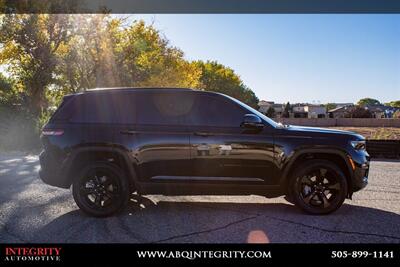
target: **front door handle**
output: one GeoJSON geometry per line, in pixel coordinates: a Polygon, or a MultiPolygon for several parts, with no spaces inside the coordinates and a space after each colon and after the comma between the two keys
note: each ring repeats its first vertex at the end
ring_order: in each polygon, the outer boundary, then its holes
{"type": "Polygon", "coordinates": [[[194,135],[199,136],[205,137],[209,136],[213,136],[214,134],[207,132],[194,132],[194,135]]]}
{"type": "Polygon", "coordinates": [[[121,130],[120,133],[126,135],[132,135],[136,133],[137,133],[137,131],[131,130],[127,129],[129,130],[121,130]]]}

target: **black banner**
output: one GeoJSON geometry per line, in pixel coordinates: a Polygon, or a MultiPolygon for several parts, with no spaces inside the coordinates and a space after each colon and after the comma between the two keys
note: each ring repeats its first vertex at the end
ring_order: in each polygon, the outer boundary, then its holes
{"type": "Polygon", "coordinates": [[[136,13],[151,13],[155,14],[170,13],[400,13],[400,1],[396,0],[194,0],[190,1],[186,0],[4,0],[0,2],[0,13],[109,13],[119,14],[136,13]]]}
{"type": "Polygon", "coordinates": [[[213,263],[218,264],[235,264],[246,263],[259,264],[265,266],[289,266],[292,262],[298,265],[325,266],[330,266],[342,264],[383,266],[398,265],[400,261],[400,244],[240,244],[128,244],[6,244],[2,244],[0,252],[0,264],[16,266],[26,265],[79,266],[85,265],[92,266],[112,266],[118,263],[122,265],[149,264],[158,263],[180,265],[213,263]]]}

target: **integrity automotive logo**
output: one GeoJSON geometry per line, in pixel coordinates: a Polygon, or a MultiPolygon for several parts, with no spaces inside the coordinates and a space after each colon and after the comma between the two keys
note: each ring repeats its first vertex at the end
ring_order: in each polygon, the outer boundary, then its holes
{"type": "Polygon", "coordinates": [[[62,247],[6,247],[4,252],[4,256],[3,261],[6,262],[42,262],[61,261],[61,257],[62,247]]]}

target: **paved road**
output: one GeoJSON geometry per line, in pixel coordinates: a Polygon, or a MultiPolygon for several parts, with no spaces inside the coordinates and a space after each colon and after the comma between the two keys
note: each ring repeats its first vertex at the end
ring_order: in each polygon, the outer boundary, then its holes
{"type": "Polygon", "coordinates": [[[88,217],[80,212],[74,202],[69,190],[60,189],[46,185],[37,178],[38,167],[38,156],[15,153],[0,155],[0,242],[158,242],[240,243],[257,240],[275,242],[315,243],[320,242],[352,242],[356,243],[379,242],[400,243],[400,162],[378,161],[371,162],[370,185],[361,192],[355,194],[353,201],[347,200],[342,208],[328,216],[311,216],[303,214],[282,198],[268,199],[256,196],[234,197],[221,196],[179,197],[148,196],[142,199],[134,195],[128,207],[120,216],[102,219],[88,217]]]}

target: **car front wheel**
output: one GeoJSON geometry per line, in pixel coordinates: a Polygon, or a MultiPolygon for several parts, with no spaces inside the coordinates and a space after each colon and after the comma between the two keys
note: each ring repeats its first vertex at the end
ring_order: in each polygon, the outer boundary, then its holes
{"type": "Polygon", "coordinates": [[[121,170],[119,168],[108,163],[99,163],[95,162],[84,168],[74,180],[72,187],[73,195],[75,201],[79,208],[90,216],[103,217],[112,215],[122,210],[126,205],[129,199],[129,185],[121,170]]]}
{"type": "Polygon", "coordinates": [[[338,209],[343,203],[347,194],[347,181],[345,176],[341,170],[334,164],[328,161],[322,160],[311,160],[313,161],[308,161],[294,171],[289,184],[289,196],[296,206],[308,213],[317,215],[328,214],[338,209]]]}

